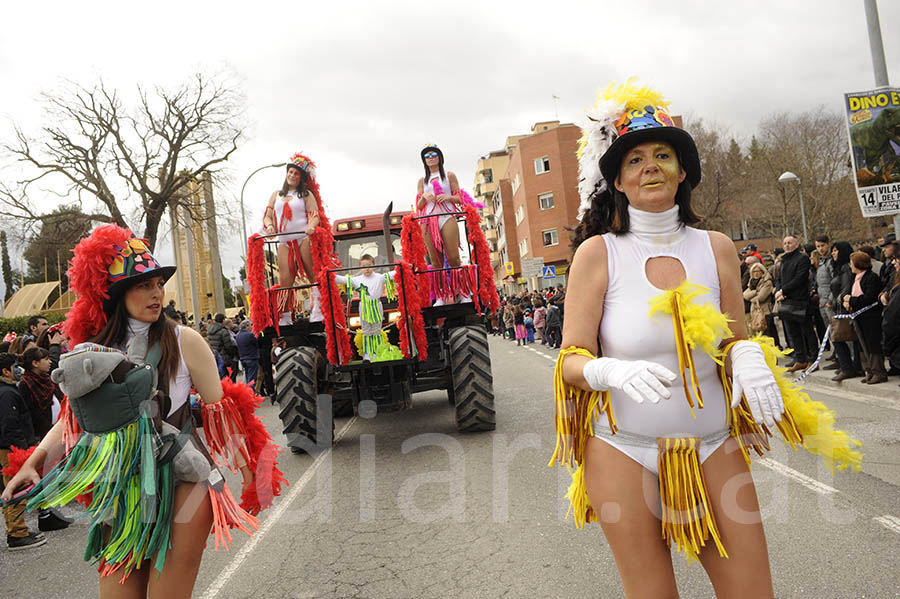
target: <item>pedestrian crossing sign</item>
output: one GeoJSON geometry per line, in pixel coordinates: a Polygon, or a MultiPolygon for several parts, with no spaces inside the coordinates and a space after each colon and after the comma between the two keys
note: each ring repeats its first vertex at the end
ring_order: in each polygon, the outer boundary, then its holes
{"type": "Polygon", "coordinates": [[[545,265],[542,269],[542,279],[552,279],[556,278],[556,267],[552,265],[545,265]]]}

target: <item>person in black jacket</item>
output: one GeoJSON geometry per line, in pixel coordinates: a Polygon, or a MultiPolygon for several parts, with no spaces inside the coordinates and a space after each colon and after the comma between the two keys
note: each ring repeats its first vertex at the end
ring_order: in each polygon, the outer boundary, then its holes
{"type": "MultiPolygon", "coordinates": [[[[836,315],[846,314],[841,297],[846,293],[850,292],[854,276],[850,267],[850,256],[853,252],[851,245],[845,241],[838,241],[832,246],[833,277],[830,285],[832,298],[834,299],[833,307],[836,315]]],[[[833,341],[835,354],[838,358],[839,370],[832,380],[838,382],[850,378],[856,378],[864,376],[861,360],[861,348],[858,339],[851,341],[833,341]]]]}
{"type": "Polygon", "coordinates": [[[892,258],[895,274],[890,286],[887,290],[882,292],[880,299],[885,306],[882,317],[882,348],[889,361],[892,369],[900,370],[900,273],[900,253],[896,253],[892,258]]]}
{"type": "Polygon", "coordinates": [[[207,337],[209,345],[214,353],[218,353],[221,357],[226,366],[227,366],[237,359],[237,349],[229,331],[224,325],[225,315],[219,312],[215,317],[214,322],[210,324],[207,333],[207,337]]]}
{"type": "Polygon", "coordinates": [[[776,300],[782,301],[782,310],[779,314],[786,329],[786,335],[794,350],[793,355],[794,359],[789,369],[791,372],[806,369],[815,358],[818,345],[812,323],[810,307],[810,259],[799,250],[799,241],[793,236],[786,236],[783,241],[784,253],[776,284],[776,300]]]}
{"type": "MultiPolygon", "coordinates": [[[[14,373],[16,356],[4,352],[0,357],[0,469],[9,465],[9,454],[13,446],[22,449],[36,445],[38,441],[33,428],[30,412],[17,389],[14,373]]],[[[10,550],[14,550],[43,545],[47,542],[43,535],[32,533],[27,528],[24,517],[25,505],[21,503],[2,507],[7,530],[7,543],[10,550]]],[[[3,475],[3,484],[8,484],[11,478],[3,475]]]]}
{"type": "Polygon", "coordinates": [[[888,381],[884,365],[884,353],[882,349],[881,328],[882,305],[878,298],[883,288],[881,280],[872,270],[872,259],[866,252],[857,251],[850,255],[850,265],[855,277],[849,293],[845,293],[841,298],[844,309],[850,313],[875,305],[853,319],[864,351],[866,377],[863,382],[869,384],[876,384],[888,381]]]}
{"type": "Polygon", "coordinates": [[[246,320],[241,323],[239,332],[236,337],[236,343],[238,350],[239,358],[245,374],[245,381],[251,388],[255,388],[257,377],[260,357],[257,337],[252,332],[252,324],[250,320],[246,320]]]}

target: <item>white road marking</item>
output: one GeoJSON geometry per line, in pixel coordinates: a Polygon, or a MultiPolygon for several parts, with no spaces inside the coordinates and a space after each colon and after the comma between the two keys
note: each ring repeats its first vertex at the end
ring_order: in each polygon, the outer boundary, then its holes
{"type": "Polygon", "coordinates": [[[760,458],[757,462],[780,474],[797,482],[809,489],[817,493],[824,495],[839,493],[837,489],[823,483],[815,479],[809,477],[771,458],[760,458]]]}
{"type": "MultiPolygon", "coordinates": [[[[331,453],[332,447],[320,454],[293,487],[290,492],[273,511],[247,544],[243,546],[232,561],[222,571],[218,579],[208,587],[202,596],[202,599],[213,599],[231,579],[243,562],[269,530],[282,516],[312,478],[320,464],[331,453]]],[[[354,416],[337,432],[332,443],[337,443],[356,420],[358,416],[354,416]]]]}
{"type": "Polygon", "coordinates": [[[894,516],[888,515],[874,517],[873,519],[894,532],[900,534],[900,518],[894,516]]]}

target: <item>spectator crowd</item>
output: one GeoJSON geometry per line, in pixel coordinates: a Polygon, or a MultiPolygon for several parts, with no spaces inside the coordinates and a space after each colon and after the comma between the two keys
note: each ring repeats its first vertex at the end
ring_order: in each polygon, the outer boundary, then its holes
{"type": "Polygon", "coordinates": [[[900,246],[893,235],[878,239],[875,244],[861,244],[855,247],[846,241],[833,241],[826,235],[819,235],[813,244],[804,244],[794,235],[783,238],[782,247],[763,257],[752,243],[741,251],[745,316],[749,331],[771,336],[779,347],[792,349],[789,369],[794,372],[809,370],[813,365],[836,372],[833,381],[861,378],[865,384],[882,384],[892,375],[900,375],[900,302],[898,290],[900,267],[900,246]]]}

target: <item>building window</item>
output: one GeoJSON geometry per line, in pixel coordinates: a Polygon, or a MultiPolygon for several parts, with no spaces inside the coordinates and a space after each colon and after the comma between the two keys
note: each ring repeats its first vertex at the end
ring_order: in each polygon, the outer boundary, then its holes
{"type": "Polygon", "coordinates": [[[515,214],[516,226],[518,226],[524,219],[525,214],[524,205],[521,205],[516,209],[515,214]]]}
{"type": "Polygon", "coordinates": [[[550,168],[550,164],[549,157],[545,156],[534,160],[535,175],[537,175],[549,172],[550,168]]]}
{"type": "Polygon", "coordinates": [[[543,193],[538,196],[540,208],[542,210],[548,210],[554,208],[554,200],[552,191],[547,193],[543,193]]]}
{"type": "Polygon", "coordinates": [[[525,256],[528,252],[528,248],[527,237],[521,240],[519,244],[518,243],[519,247],[520,256],[525,256]]]}
{"type": "Polygon", "coordinates": [[[484,177],[484,183],[485,183],[489,184],[493,182],[492,171],[493,170],[489,169],[485,172],[484,177]]]}
{"type": "Polygon", "coordinates": [[[542,231],[543,243],[545,247],[558,245],[558,234],[557,229],[548,230],[542,231]]]}
{"type": "Polygon", "coordinates": [[[515,196],[520,185],[520,178],[519,173],[516,173],[516,174],[512,182],[512,192],[515,196]]]}

